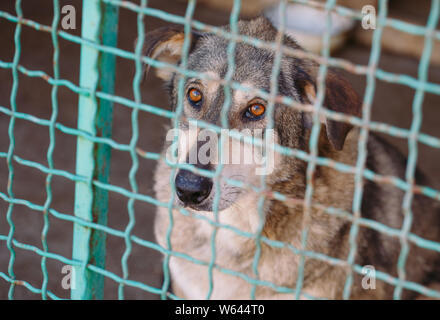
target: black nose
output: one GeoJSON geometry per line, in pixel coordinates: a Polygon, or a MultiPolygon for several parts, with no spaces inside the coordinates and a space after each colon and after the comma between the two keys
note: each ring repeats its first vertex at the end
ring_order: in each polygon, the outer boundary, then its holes
{"type": "Polygon", "coordinates": [[[206,177],[200,176],[193,173],[187,170],[181,169],[178,173],[175,180],[176,192],[177,195],[182,202],[186,204],[199,204],[208,197],[211,191],[213,185],[212,180],[206,177]]]}

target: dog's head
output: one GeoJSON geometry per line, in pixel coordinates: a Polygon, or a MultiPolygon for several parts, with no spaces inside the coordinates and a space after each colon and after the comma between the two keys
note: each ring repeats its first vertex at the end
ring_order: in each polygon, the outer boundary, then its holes
{"type": "MultiPolygon", "coordinates": [[[[209,80],[195,77],[184,77],[183,107],[179,123],[179,141],[178,156],[180,161],[193,164],[195,167],[215,171],[219,166],[218,148],[220,141],[218,133],[208,132],[202,128],[191,125],[189,118],[222,127],[226,120],[228,128],[237,130],[245,136],[258,137],[293,149],[308,150],[308,138],[312,122],[312,114],[278,103],[273,104],[273,131],[270,132],[272,139],[267,139],[269,116],[268,101],[252,91],[242,88],[231,89],[225,94],[224,86],[221,82],[231,70],[228,66],[228,40],[214,34],[191,32],[187,69],[200,74],[205,74],[209,80]],[[225,117],[222,117],[222,110],[225,106],[225,98],[230,100],[225,117]]],[[[304,171],[304,162],[275,153],[273,157],[267,156],[274,150],[266,146],[257,147],[226,135],[221,148],[222,155],[222,169],[220,179],[220,190],[216,190],[213,179],[184,169],[178,170],[175,179],[177,197],[183,204],[196,210],[211,211],[216,194],[220,192],[219,210],[225,209],[235,202],[243,193],[243,189],[231,186],[225,181],[229,179],[238,180],[259,187],[262,172],[268,175],[266,179],[269,183],[289,180],[299,171],[304,171]],[[241,155],[237,156],[236,146],[240,147],[241,155]],[[263,164],[265,169],[257,173],[263,164]],[[249,154],[255,155],[249,161],[249,154]]],[[[238,42],[236,44],[234,57],[235,63],[231,79],[245,87],[256,88],[267,92],[271,91],[271,77],[275,54],[273,50],[265,49],[238,42]]],[[[283,55],[278,80],[278,94],[290,97],[301,103],[313,104],[316,97],[316,84],[318,65],[312,61],[283,55]]],[[[179,65],[185,37],[183,27],[165,27],[146,34],[144,54],[157,60],[179,65]]],[[[331,110],[352,115],[360,115],[361,105],[358,97],[350,85],[333,71],[329,70],[326,82],[325,107],[331,110]]],[[[240,21],[238,25],[239,34],[271,42],[276,41],[277,31],[266,18],[261,17],[250,21],[240,21]]],[[[325,129],[327,146],[336,151],[342,151],[346,137],[351,128],[349,124],[328,119],[321,119],[325,129]]],[[[165,80],[169,90],[171,102],[175,110],[178,104],[178,87],[183,75],[170,69],[156,69],[159,77],[165,80]]],[[[283,39],[283,45],[296,49],[302,49],[286,35],[283,39]]]]}

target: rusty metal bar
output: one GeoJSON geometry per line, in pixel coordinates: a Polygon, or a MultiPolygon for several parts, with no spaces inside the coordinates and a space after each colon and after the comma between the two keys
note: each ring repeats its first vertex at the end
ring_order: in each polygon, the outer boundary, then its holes
{"type": "MultiPolygon", "coordinates": [[[[102,225],[107,225],[108,191],[94,186],[91,181],[96,180],[107,183],[109,175],[111,150],[109,146],[102,144],[97,144],[80,136],[77,140],[76,174],[89,178],[87,182],[77,180],[75,188],[75,216],[102,225]]],[[[74,223],[73,259],[84,262],[81,266],[75,266],[72,280],[71,295],[72,299],[103,299],[104,276],[90,270],[86,265],[90,264],[105,269],[105,246],[106,236],[104,232],[74,223]]],[[[95,43],[115,47],[117,42],[118,7],[110,4],[106,4],[98,0],[83,1],[82,37],[95,43]]],[[[93,93],[100,91],[112,94],[114,90],[115,72],[115,56],[101,51],[91,46],[81,45],[80,86],[91,89],[93,93]]],[[[111,137],[113,102],[105,100],[98,99],[94,93],[89,96],[79,96],[78,129],[85,131],[96,137],[111,137]]]]}

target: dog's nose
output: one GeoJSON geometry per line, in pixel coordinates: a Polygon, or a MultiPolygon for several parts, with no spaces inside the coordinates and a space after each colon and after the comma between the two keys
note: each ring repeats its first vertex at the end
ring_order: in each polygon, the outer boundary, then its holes
{"type": "Polygon", "coordinates": [[[212,180],[206,177],[200,176],[193,173],[187,170],[182,169],[177,173],[175,180],[176,193],[180,200],[185,204],[199,204],[208,197],[211,191],[213,185],[212,180]]]}

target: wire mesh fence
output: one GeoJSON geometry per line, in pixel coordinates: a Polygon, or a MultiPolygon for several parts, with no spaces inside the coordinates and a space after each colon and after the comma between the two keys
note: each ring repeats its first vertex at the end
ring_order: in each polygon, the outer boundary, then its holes
{"type": "MultiPolygon", "coordinates": [[[[440,298],[440,292],[407,280],[405,276],[405,266],[411,244],[440,253],[440,243],[426,239],[411,232],[413,217],[411,205],[415,193],[440,201],[440,191],[427,186],[415,184],[414,179],[419,143],[439,150],[440,138],[420,132],[424,93],[440,95],[440,84],[428,82],[428,71],[433,42],[440,40],[440,32],[436,29],[440,12],[440,0],[432,0],[427,26],[423,27],[387,17],[388,0],[379,0],[377,27],[374,31],[369,65],[358,65],[346,60],[330,57],[330,31],[323,35],[324,50],[318,55],[283,46],[281,35],[274,43],[238,34],[238,24],[241,0],[235,0],[230,16],[230,31],[197,21],[193,18],[196,0],[188,0],[185,17],[149,7],[146,0],[139,3],[115,0],[96,0],[84,1],[81,37],[59,29],[60,5],[58,0],[53,1],[54,15],[51,25],[44,25],[25,18],[21,9],[22,0],[15,0],[16,15],[0,10],[0,18],[15,23],[13,61],[0,61],[0,68],[10,70],[12,75],[12,89],[10,93],[10,107],[0,105],[0,113],[9,118],[8,132],[9,144],[6,152],[0,151],[0,157],[7,162],[8,178],[6,193],[0,192],[0,198],[8,204],[4,217],[9,229],[8,234],[0,234],[0,241],[6,244],[9,254],[8,269],[0,271],[0,276],[9,286],[8,298],[13,299],[16,286],[22,286],[46,299],[59,299],[48,288],[49,274],[46,265],[49,258],[71,266],[75,271],[75,289],[71,291],[73,299],[104,298],[104,278],[118,282],[118,297],[123,300],[126,287],[134,287],[157,295],[164,299],[180,299],[170,291],[170,256],[179,257],[205,267],[209,277],[208,300],[213,295],[213,270],[243,279],[253,285],[250,298],[254,298],[258,286],[268,287],[279,293],[292,293],[297,299],[304,295],[303,288],[305,259],[315,259],[348,269],[342,298],[349,299],[355,274],[362,274],[364,267],[355,263],[357,245],[356,237],[360,227],[367,227],[400,240],[401,246],[397,268],[397,277],[376,270],[377,279],[395,286],[394,299],[400,299],[403,289],[414,291],[433,298],[440,298]],[[304,199],[294,199],[278,192],[268,192],[265,187],[265,175],[261,181],[259,208],[260,222],[257,233],[253,234],[219,222],[218,217],[220,195],[216,194],[212,220],[175,205],[173,196],[168,202],[162,202],[149,195],[139,192],[137,172],[140,158],[166,162],[162,154],[144,151],[137,147],[140,111],[170,119],[176,129],[182,115],[184,91],[184,79],[188,77],[216,81],[223,85],[225,92],[221,126],[198,121],[198,125],[218,133],[227,126],[227,115],[231,102],[230,89],[256,93],[268,101],[268,114],[273,115],[275,102],[283,103],[299,110],[313,113],[313,124],[310,138],[309,153],[279,145],[274,146],[275,152],[307,162],[307,185],[304,199]],[[303,229],[300,248],[284,242],[271,239],[262,234],[264,222],[263,205],[266,198],[304,206],[306,216],[313,207],[330,214],[350,221],[350,250],[346,260],[307,250],[308,225],[303,229]],[[425,46],[420,60],[417,78],[402,74],[396,74],[380,69],[378,65],[381,49],[381,35],[385,27],[425,37],[425,46]],[[325,82],[328,67],[340,68],[367,78],[367,84],[363,102],[362,117],[351,116],[326,109],[323,105],[325,82]],[[279,95],[277,82],[282,56],[291,56],[311,59],[319,63],[317,100],[314,106],[300,104],[290,97],[279,95]],[[413,115],[410,130],[371,120],[371,109],[377,79],[410,87],[416,91],[412,105],[413,115]],[[401,229],[392,228],[373,220],[361,217],[361,208],[364,180],[393,185],[405,193],[403,204],[404,222],[401,229]],[[211,33],[228,39],[228,69],[224,79],[218,80],[188,69],[187,62],[190,46],[190,34],[192,29],[211,33]],[[366,144],[369,131],[378,132],[408,140],[408,160],[405,178],[381,175],[366,168],[366,144]],[[317,147],[320,129],[320,115],[361,128],[356,166],[352,166],[319,156],[317,147]],[[185,36],[180,65],[173,65],[143,55],[145,20],[148,16],[184,26],[185,36]],[[206,221],[215,228],[211,236],[211,261],[204,261],[172,249],[173,210],[206,221]],[[234,50],[237,43],[243,43],[275,52],[269,92],[233,81],[235,62],[234,50]],[[355,189],[351,212],[313,202],[313,176],[317,166],[323,166],[354,175],[355,189]],[[168,68],[182,75],[178,88],[178,107],[172,111],[143,103],[141,86],[144,64],[157,68],[168,68]],[[216,233],[219,228],[225,228],[243,237],[254,239],[256,246],[251,275],[216,265],[216,233]],[[300,258],[296,288],[280,286],[258,278],[261,244],[287,249],[300,258]],[[53,45],[53,74],[30,69],[20,64],[21,50],[21,33],[24,26],[50,34],[53,45]],[[45,119],[18,111],[16,99],[20,89],[19,74],[42,79],[52,86],[51,94],[52,106],[50,119],[45,119]],[[17,118],[48,128],[50,143],[46,153],[47,165],[19,157],[14,152],[16,146],[14,129],[17,118]],[[165,247],[132,234],[136,222],[134,204],[139,201],[168,209],[170,221],[165,247]],[[163,266],[163,285],[158,287],[130,279],[128,261],[134,244],[155,250],[164,255],[163,266]],[[14,171],[17,164],[37,169],[46,175],[46,200],[42,205],[14,196],[14,171]],[[41,234],[41,247],[15,240],[14,208],[24,206],[42,213],[44,224],[41,234]],[[81,46],[81,74],[79,84],[59,77],[59,37],[81,46]],[[49,217],[71,222],[74,230],[73,245],[72,258],[51,252],[47,238],[50,227],[49,217]],[[75,173],[55,168],[53,158],[57,131],[77,138],[76,169],[75,173]],[[31,251],[41,257],[42,285],[38,288],[15,276],[14,263],[21,250],[31,251]],[[52,180],[55,176],[75,182],[75,216],[51,208],[53,199],[52,180]],[[118,10],[129,10],[137,14],[137,42],[133,52],[117,48],[118,10]],[[115,57],[134,61],[136,71],[132,82],[133,100],[114,94],[115,57]],[[128,107],[131,113],[132,136],[128,145],[112,140],[111,128],[113,103],[128,107]],[[129,173],[129,189],[109,183],[110,153],[112,149],[129,153],[132,164],[129,173]],[[59,105],[58,91],[60,87],[66,88],[79,96],[78,127],[69,127],[58,122],[59,105]],[[107,226],[108,197],[115,193],[127,198],[128,224],[123,231],[107,226]],[[121,259],[122,274],[113,273],[105,268],[106,235],[118,236],[126,246],[121,259]]],[[[322,8],[327,12],[327,30],[331,29],[330,11],[359,20],[364,17],[361,12],[338,6],[335,0],[329,0],[325,3],[301,0],[291,1],[322,8]]],[[[210,178],[218,183],[223,168],[220,164],[215,171],[203,170],[190,165],[166,163],[172,167],[172,178],[178,168],[184,168],[210,178]]],[[[259,145],[265,142],[232,133],[232,137],[259,145]]],[[[229,178],[226,183],[241,188],[254,188],[229,178]]],[[[280,1],[280,12],[284,11],[288,1],[280,1]]],[[[280,36],[284,31],[285,20],[281,19],[280,36]]],[[[273,117],[269,117],[268,128],[274,127],[273,117]]],[[[174,179],[170,178],[171,187],[175,190],[174,179]]],[[[309,299],[317,298],[306,294],[309,299]]]]}

